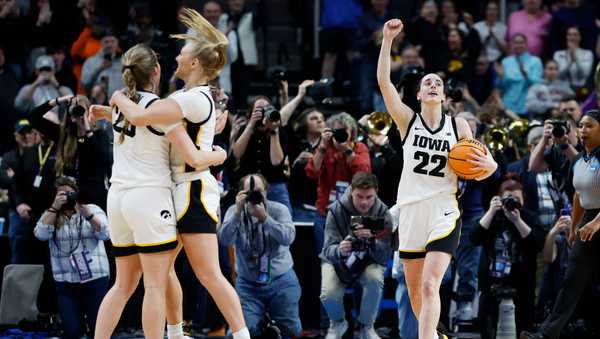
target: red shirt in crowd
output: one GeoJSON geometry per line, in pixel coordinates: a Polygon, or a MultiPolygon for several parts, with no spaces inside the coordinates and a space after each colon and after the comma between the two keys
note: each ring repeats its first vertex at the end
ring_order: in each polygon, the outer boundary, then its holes
{"type": "Polygon", "coordinates": [[[326,211],[329,204],[329,197],[331,190],[335,188],[336,182],[341,181],[350,183],[355,173],[360,172],[371,172],[370,156],[367,146],[361,142],[357,142],[354,148],[354,152],[349,164],[347,160],[348,156],[337,150],[331,144],[327,149],[320,168],[316,170],[312,157],[307,163],[305,170],[308,177],[314,179],[318,179],[316,208],[321,215],[326,215],[326,211]]]}

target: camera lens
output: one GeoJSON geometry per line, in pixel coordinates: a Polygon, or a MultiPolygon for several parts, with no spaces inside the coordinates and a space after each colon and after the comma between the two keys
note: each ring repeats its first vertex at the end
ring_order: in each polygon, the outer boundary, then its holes
{"type": "Polygon", "coordinates": [[[85,113],[85,109],[84,107],[80,105],[75,105],[77,106],[72,107],[71,112],[72,115],[76,117],[80,117],[84,115],[85,113]]]}
{"type": "Polygon", "coordinates": [[[561,138],[565,136],[566,132],[564,126],[560,125],[555,125],[552,130],[552,135],[557,138],[561,138]]]}
{"type": "Polygon", "coordinates": [[[276,122],[281,120],[281,116],[279,111],[273,106],[272,105],[268,105],[261,108],[263,115],[263,117],[267,120],[271,122],[276,122]]]}
{"type": "Polygon", "coordinates": [[[336,128],[333,132],[333,138],[339,143],[343,143],[347,141],[348,141],[349,135],[345,129],[341,128],[337,129],[336,128]]]}

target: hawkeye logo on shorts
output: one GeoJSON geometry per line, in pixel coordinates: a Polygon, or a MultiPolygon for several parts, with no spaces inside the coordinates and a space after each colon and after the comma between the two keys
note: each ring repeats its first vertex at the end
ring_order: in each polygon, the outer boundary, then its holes
{"type": "Polygon", "coordinates": [[[162,210],[160,213],[161,218],[166,221],[169,221],[172,217],[171,213],[170,212],[166,210],[162,210]]]}

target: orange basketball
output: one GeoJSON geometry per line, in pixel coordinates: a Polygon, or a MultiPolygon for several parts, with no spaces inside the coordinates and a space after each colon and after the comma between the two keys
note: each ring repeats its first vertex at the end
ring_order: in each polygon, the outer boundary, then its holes
{"type": "Polygon", "coordinates": [[[474,169],[475,165],[467,161],[467,159],[471,159],[472,155],[475,155],[474,149],[478,149],[485,154],[487,153],[485,146],[480,141],[473,139],[462,139],[456,144],[451,149],[448,157],[450,166],[458,176],[464,179],[473,179],[483,174],[483,170],[474,169]]]}

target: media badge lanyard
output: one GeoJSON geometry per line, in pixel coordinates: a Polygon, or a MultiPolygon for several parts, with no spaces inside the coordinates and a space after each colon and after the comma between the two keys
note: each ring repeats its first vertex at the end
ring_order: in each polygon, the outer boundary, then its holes
{"type": "Polygon", "coordinates": [[[44,166],[48,159],[54,144],[54,141],[51,141],[49,146],[46,151],[44,155],[42,155],[42,144],[38,145],[38,151],[39,169],[38,173],[35,178],[34,181],[33,186],[38,189],[41,185],[42,179],[42,173],[44,166]]]}
{"type": "Polygon", "coordinates": [[[92,261],[90,254],[86,247],[85,242],[82,242],[82,231],[83,223],[82,216],[79,214],[78,219],[76,235],[77,235],[77,242],[73,248],[72,244],[74,241],[71,230],[71,225],[69,222],[69,229],[65,232],[68,234],[69,244],[68,251],[63,251],[59,245],[56,238],[56,229],[53,233],[53,241],[59,253],[59,257],[65,256],[69,256],[69,261],[73,269],[79,274],[80,282],[83,283],[92,279],[92,273],[89,265],[92,261]],[[78,252],[79,244],[83,244],[83,250],[78,252]]]}
{"type": "Polygon", "coordinates": [[[258,260],[259,268],[259,274],[255,283],[267,285],[272,281],[271,272],[271,258],[267,252],[268,240],[268,235],[266,235],[263,227],[259,232],[259,225],[253,222],[252,217],[248,215],[247,210],[244,208],[244,214],[245,224],[250,226],[247,230],[247,241],[249,245],[251,260],[258,260]],[[262,237],[262,246],[255,246],[257,239],[255,238],[258,232],[262,237]]]}

